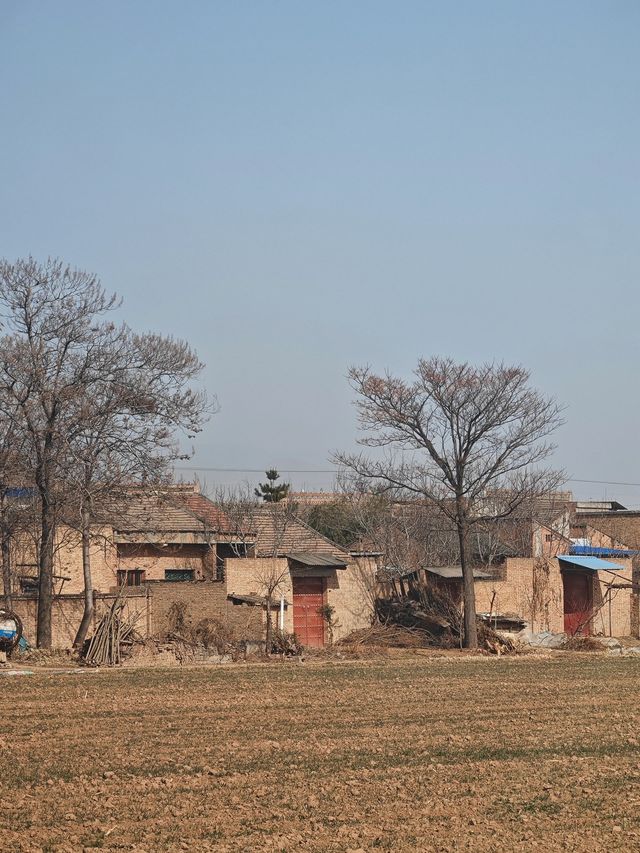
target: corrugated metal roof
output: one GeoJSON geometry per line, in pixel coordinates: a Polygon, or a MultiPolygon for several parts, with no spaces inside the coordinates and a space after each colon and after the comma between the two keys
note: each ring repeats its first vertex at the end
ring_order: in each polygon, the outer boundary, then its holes
{"type": "MultiPolygon", "coordinates": [[[[424,567],[424,570],[432,574],[448,579],[462,579],[462,566],[445,566],[443,567],[424,567]]],[[[473,573],[473,577],[477,579],[487,579],[494,576],[490,574],[474,568],[473,573]]]]}
{"type": "Polygon", "coordinates": [[[343,560],[338,559],[334,556],[315,552],[289,552],[286,556],[290,559],[302,564],[315,567],[323,567],[346,568],[347,563],[343,560]]]}
{"type": "Polygon", "coordinates": [[[623,571],[625,567],[599,558],[594,556],[580,556],[558,555],[558,559],[563,562],[593,571],[603,570],[610,571],[623,571]]]}

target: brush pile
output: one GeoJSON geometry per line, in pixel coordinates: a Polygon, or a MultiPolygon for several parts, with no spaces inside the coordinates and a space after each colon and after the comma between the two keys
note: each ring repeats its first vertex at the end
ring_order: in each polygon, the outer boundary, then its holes
{"type": "MultiPolygon", "coordinates": [[[[446,592],[435,587],[423,586],[419,588],[412,588],[409,595],[379,599],[376,603],[376,622],[369,628],[354,631],[339,642],[352,647],[367,646],[410,648],[436,647],[442,649],[462,648],[462,610],[459,602],[452,599],[446,592]]],[[[497,655],[517,653],[517,644],[512,640],[496,631],[478,619],[478,635],[479,647],[482,651],[497,655]]]]}
{"type": "Polygon", "coordinates": [[[433,645],[432,637],[424,631],[417,628],[409,628],[398,625],[377,623],[367,628],[355,630],[338,642],[337,646],[348,646],[354,648],[367,646],[397,648],[421,648],[433,645]]]}
{"type": "Polygon", "coordinates": [[[95,666],[111,666],[121,664],[124,658],[129,656],[134,642],[137,637],[134,630],[134,620],[127,620],[124,616],[124,611],[126,600],[124,594],[119,594],[100,621],[84,655],[84,659],[87,664],[95,666]]]}
{"type": "Polygon", "coordinates": [[[378,619],[384,624],[397,626],[422,633],[433,640],[452,630],[452,626],[448,614],[444,609],[437,609],[429,604],[406,597],[395,597],[391,598],[379,599],[376,605],[378,619]]]}

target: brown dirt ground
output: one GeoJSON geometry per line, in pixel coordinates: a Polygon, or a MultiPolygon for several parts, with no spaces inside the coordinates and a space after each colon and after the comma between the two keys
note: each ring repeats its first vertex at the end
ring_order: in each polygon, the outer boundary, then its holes
{"type": "Polygon", "coordinates": [[[337,851],[640,850],[640,660],[567,653],[543,658],[436,657],[405,652],[393,658],[185,669],[110,671],[70,674],[40,672],[30,677],[1,678],[3,720],[0,729],[0,840],[4,850],[62,852],[95,849],[146,851],[337,851]]]}

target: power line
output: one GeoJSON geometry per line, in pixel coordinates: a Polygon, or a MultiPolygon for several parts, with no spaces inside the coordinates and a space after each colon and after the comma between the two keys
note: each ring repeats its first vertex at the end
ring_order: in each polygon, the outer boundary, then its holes
{"type": "Polygon", "coordinates": [[[619,481],[609,481],[597,480],[583,479],[571,478],[565,482],[580,483],[594,484],[611,485],[626,486],[635,487],[640,487],[640,483],[636,483],[619,481]]]}
{"type": "MultiPolygon", "coordinates": [[[[181,471],[224,473],[251,473],[264,474],[265,468],[256,469],[236,468],[222,468],[198,466],[174,466],[174,470],[181,471]]],[[[635,487],[640,487],[640,483],[620,481],[610,481],[590,479],[571,478],[567,478],[566,482],[571,483],[578,483],[635,487]]],[[[336,474],[339,469],[297,469],[279,468],[280,472],[288,474],[292,473],[301,474],[307,473],[320,474],[336,474]]]]}
{"type": "MultiPolygon", "coordinates": [[[[222,468],[191,466],[174,466],[174,470],[183,471],[202,471],[211,472],[234,473],[252,473],[265,474],[265,468],[255,469],[231,468],[222,468]]],[[[278,468],[283,473],[306,473],[333,474],[337,473],[338,469],[298,469],[278,468]]]]}

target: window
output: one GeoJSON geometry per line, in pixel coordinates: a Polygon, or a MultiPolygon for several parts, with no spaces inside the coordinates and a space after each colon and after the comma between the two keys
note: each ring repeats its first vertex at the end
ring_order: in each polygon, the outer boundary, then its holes
{"type": "Polygon", "coordinates": [[[24,594],[37,593],[38,587],[38,578],[34,576],[20,576],[19,579],[20,592],[24,594]]]}
{"type": "Polygon", "coordinates": [[[145,571],[141,569],[129,569],[125,570],[117,570],[117,580],[118,586],[141,586],[145,581],[145,571]]]}
{"type": "Polygon", "coordinates": [[[165,581],[180,582],[184,582],[193,581],[194,577],[194,569],[166,569],[164,574],[165,576],[165,581]]]}

